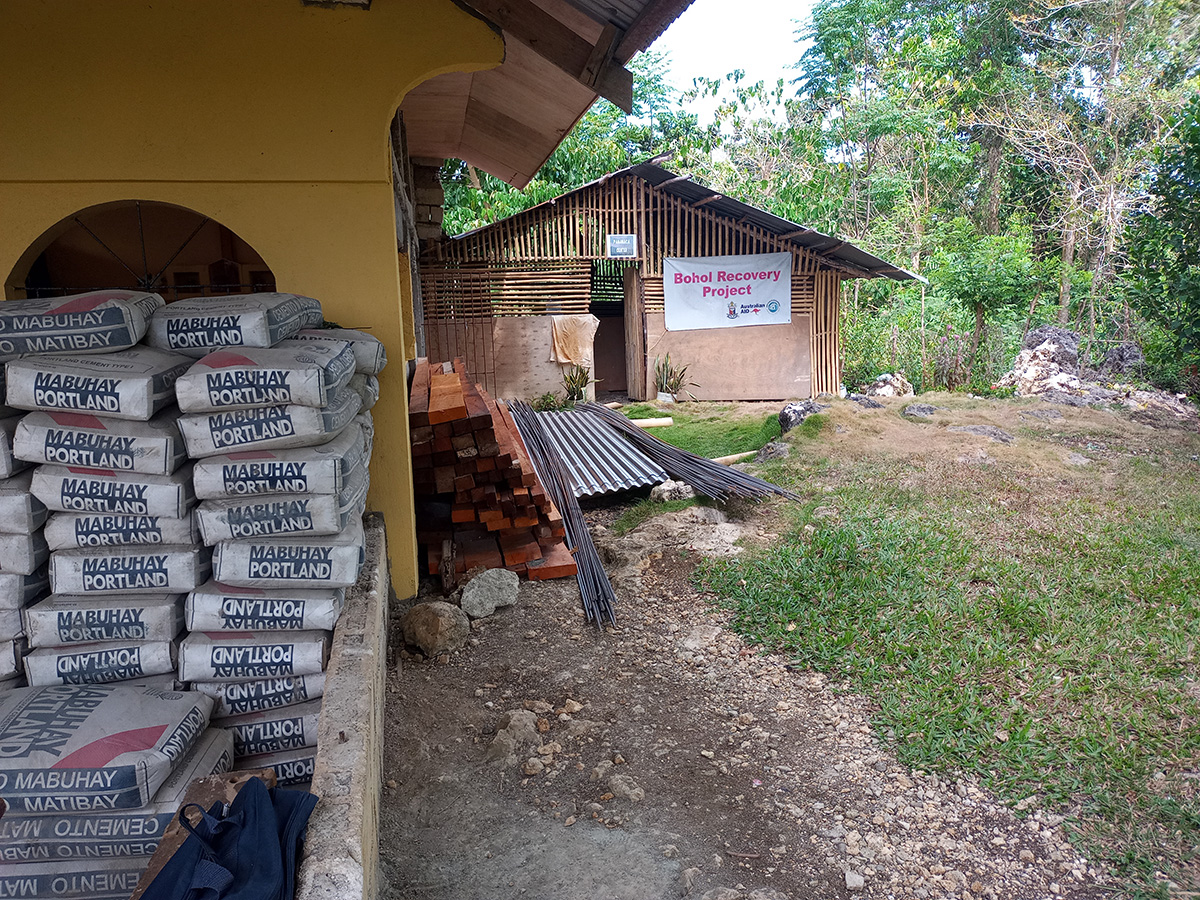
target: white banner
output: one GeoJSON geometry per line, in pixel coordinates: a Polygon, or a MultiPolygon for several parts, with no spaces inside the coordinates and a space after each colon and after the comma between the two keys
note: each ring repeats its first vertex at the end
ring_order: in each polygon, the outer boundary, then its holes
{"type": "Polygon", "coordinates": [[[664,259],[664,281],[665,323],[668,331],[719,328],[771,324],[788,324],[791,320],[791,253],[753,255],[664,259]]]}

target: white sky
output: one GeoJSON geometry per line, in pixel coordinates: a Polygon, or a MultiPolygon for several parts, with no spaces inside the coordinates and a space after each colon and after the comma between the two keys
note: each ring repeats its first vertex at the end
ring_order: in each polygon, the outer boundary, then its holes
{"type": "MultiPolygon", "coordinates": [[[[796,42],[797,19],[807,25],[814,0],[696,0],[651,48],[668,53],[671,65],[671,79],[681,91],[690,89],[693,79],[701,76],[720,78],[737,69],[746,70],[745,84],[763,80],[772,85],[780,76],[788,80],[796,75],[788,70],[800,57],[804,48],[796,42]]],[[[710,119],[713,103],[690,105],[690,110],[699,114],[703,122],[710,119]]]]}

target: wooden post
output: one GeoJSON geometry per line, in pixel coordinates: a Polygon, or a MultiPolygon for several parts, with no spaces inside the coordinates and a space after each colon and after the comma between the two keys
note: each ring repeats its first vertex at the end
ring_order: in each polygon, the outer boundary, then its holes
{"type": "Polygon", "coordinates": [[[632,400],[648,400],[645,322],[645,304],[640,267],[631,266],[623,269],[625,344],[627,391],[632,400]]]}

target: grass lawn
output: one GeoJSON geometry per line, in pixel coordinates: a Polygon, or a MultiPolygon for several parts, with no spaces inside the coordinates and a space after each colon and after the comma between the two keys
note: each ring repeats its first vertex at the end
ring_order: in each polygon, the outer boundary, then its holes
{"type": "MultiPolygon", "coordinates": [[[[773,504],[773,512],[787,517],[779,544],[731,560],[706,562],[698,576],[751,640],[828,674],[872,698],[880,736],[914,769],[970,772],[1020,809],[1038,806],[1064,813],[1082,850],[1120,874],[1130,896],[1168,897],[1168,878],[1181,898],[1200,888],[1200,680],[1196,667],[1200,621],[1200,434],[1150,429],[1104,411],[1066,409],[1057,423],[1021,417],[1029,401],[970,401],[945,395],[931,401],[950,408],[928,422],[900,417],[901,401],[871,412],[844,401],[792,437],[792,456],[757,473],[806,497],[804,505],[773,504]],[[945,424],[994,424],[1017,436],[1012,446],[946,431],[945,424]]],[[[708,422],[698,408],[681,430],[708,422]]]]}
{"type": "Polygon", "coordinates": [[[624,407],[618,410],[631,419],[641,419],[671,416],[676,424],[671,426],[647,429],[647,433],[675,446],[700,456],[714,458],[758,449],[781,435],[777,412],[767,413],[766,408],[778,410],[783,404],[685,403],[663,406],[640,403],[624,407]]]}

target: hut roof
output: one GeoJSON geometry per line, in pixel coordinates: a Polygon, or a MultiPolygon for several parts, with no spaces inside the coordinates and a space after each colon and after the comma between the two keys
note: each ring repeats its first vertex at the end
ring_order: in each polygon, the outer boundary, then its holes
{"type": "MultiPolygon", "coordinates": [[[[596,180],[522,212],[518,216],[554,206],[560,199],[584,192],[615,178],[629,176],[639,178],[656,188],[688,203],[737,222],[759,227],[821,257],[842,264],[837,267],[847,269],[863,277],[884,277],[899,281],[913,280],[925,281],[924,277],[887,262],[843,239],[825,234],[727,196],[659,166],[654,159],[609,173],[596,180]]],[[[495,227],[501,223],[492,223],[448,239],[452,241],[465,239],[495,227]]]]}

